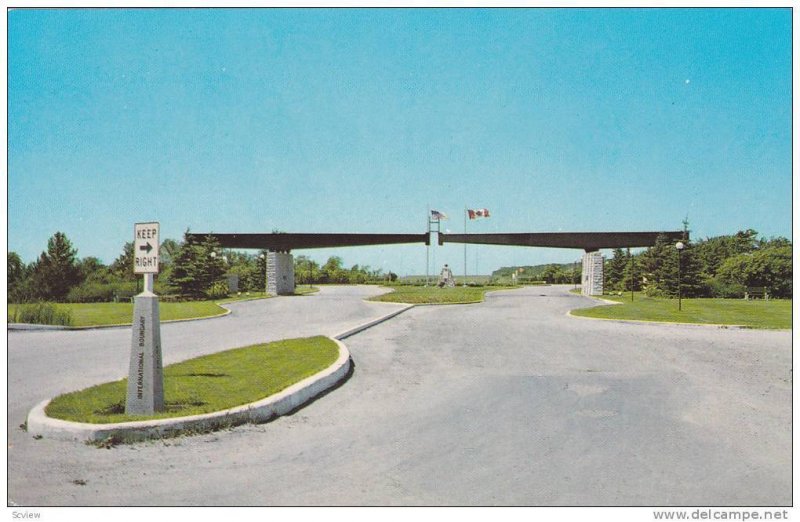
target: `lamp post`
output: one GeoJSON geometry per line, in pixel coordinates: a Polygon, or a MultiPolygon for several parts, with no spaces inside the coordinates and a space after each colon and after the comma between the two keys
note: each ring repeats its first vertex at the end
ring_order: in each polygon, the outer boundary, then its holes
{"type": "Polygon", "coordinates": [[[631,286],[631,300],[633,303],[634,299],[635,274],[635,272],[633,257],[631,255],[630,247],[629,249],[628,247],[627,252],[630,264],[630,277],[629,281],[631,286]]]}
{"type": "Polygon", "coordinates": [[[678,252],[678,310],[680,311],[682,310],[681,305],[682,292],[681,269],[681,255],[682,251],[685,247],[684,242],[679,242],[675,245],[678,252]]]}

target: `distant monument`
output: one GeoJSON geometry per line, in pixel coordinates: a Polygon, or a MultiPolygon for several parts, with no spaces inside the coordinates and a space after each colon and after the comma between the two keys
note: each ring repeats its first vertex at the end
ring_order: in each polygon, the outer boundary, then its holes
{"type": "Polygon", "coordinates": [[[446,263],[441,272],[438,284],[439,287],[444,287],[451,288],[455,286],[455,282],[452,271],[446,263]]]}

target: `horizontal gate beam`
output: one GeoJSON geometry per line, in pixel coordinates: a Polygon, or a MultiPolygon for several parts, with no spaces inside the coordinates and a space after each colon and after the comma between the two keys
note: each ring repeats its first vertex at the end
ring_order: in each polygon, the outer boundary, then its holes
{"type": "Polygon", "coordinates": [[[653,246],[660,235],[664,235],[671,241],[688,240],[688,233],[681,231],[669,231],[665,232],[568,232],[546,233],[497,233],[475,234],[439,234],[439,245],[446,243],[462,243],[519,246],[582,249],[586,251],[592,251],[611,248],[646,247],[653,246]]]}
{"type": "Polygon", "coordinates": [[[387,234],[323,233],[233,233],[226,234],[212,233],[192,233],[186,235],[189,241],[199,242],[210,236],[214,238],[225,248],[262,249],[287,252],[296,249],[305,249],[376,245],[417,243],[430,244],[429,234],[387,234]]]}

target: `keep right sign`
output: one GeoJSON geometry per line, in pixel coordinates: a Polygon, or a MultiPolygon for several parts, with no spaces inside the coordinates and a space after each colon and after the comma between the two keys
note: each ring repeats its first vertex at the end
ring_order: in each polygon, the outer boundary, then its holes
{"type": "Polygon", "coordinates": [[[159,248],[160,224],[156,222],[140,223],[135,224],[134,251],[134,274],[145,274],[150,273],[155,274],[159,272],[159,248]]]}

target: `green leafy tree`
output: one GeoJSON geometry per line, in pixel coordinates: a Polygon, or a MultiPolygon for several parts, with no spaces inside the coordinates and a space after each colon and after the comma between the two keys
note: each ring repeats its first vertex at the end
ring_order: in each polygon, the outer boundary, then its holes
{"type": "Polygon", "coordinates": [[[322,279],[324,282],[335,283],[347,283],[347,276],[344,272],[343,267],[343,262],[341,258],[337,256],[331,256],[323,266],[321,270],[322,274],[322,279]]]}
{"type": "Polygon", "coordinates": [[[255,259],[256,269],[252,276],[251,283],[253,291],[265,291],[266,287],[266,267],[268,251],[266,250],[261,250],[255,259]]]}
{"type": "Polygon", "coordinates": [[[542,280],[549,284],[556,284],[569,282],[572,274],[565,272],[561,265],[555,264],[550,264],[545,267],[540,276],[542,280]]]}
{"type": "Polygon", "coordinates": [[[239,276],[239,291],[264,291],[263,285],[264,277],[259,275],[259,257],[256,255],[252,255],[234,251],[227,251],[225,254],[228,260],[227,269],[227,274],[234,274],[239,276]]]}
{"type": "Polygon", "coordinates": [[[700,241],[695,244],[695,252],[701,266],[701,271],[704,277],[709,278],[715,276],[721,265],[726,259],[741,254],[753,252],[759,247],[759,242],[757,239],[757,232],[751,228],[745,231],[739,231],[735,235],[721,236],[706,239],[700,241]]]}
{"type": "Polygon", "coordinates": [[[7,277],[8,287],[7,298],[8,302],[20,302],[26,300],[23,289],[26,289],[26,280],[29,274],[28,268],[16,252],[9,252],[7,260],[7,277]]]}
{"type": "Polygon", "coordinates": [[[316,262],[304,255],[298,255],[294,261],[295,279],[298,284],[312,284],[319,276],[321,271],[319,266],[316,262]]]}
{"type": "Polygon", "coordinates": [[[137,277],[134,273],[134,242],[126,242],[123,247],[123,251],[117,259],[109,267],[110,271],[117,280],[124,281],[135,281],[137,277]]]}
{"type": "Polygon", "coordinates": [[[791,246],[780,246],[778,247],[761,249],[752,253],[740,254],[726,260],[720,267],[718,277],[722,283],[744,287],[764,286],[772,297],[792,297],[792,251],[791,246]]]}
{"type": "Polygon", "coordinates": [[[87,257],[80,260],[77,265],[80,273],[82,282],[88,281],[95,282],[107,282],[109,275],[107,268],[98,257],[87,257]]]}
{"type": "Polygon", "coordinates": [[[159,251],[159,274],[156,276],[159,281],[170,281],[173,262],[175,256],[181,248],[181,244],[173,239],[167,238],[161,243],[159,251]]]}
{"type": "Polygon", "coordinates": [[[34,266],[31,276],[35,297],[49,300],[64,301],[71,288],[79,284],[81,280],[81,276],[76,259],[77,250],[73,248],[66,235],[57,231],[48,241],[47,250],[41,254],[34,266]]]}

